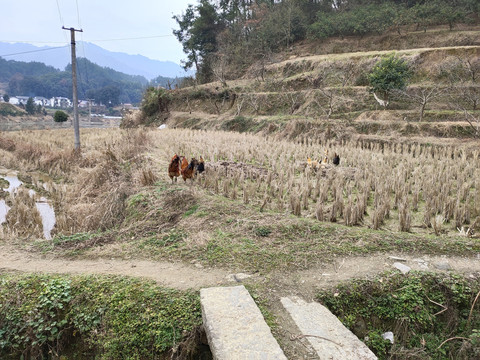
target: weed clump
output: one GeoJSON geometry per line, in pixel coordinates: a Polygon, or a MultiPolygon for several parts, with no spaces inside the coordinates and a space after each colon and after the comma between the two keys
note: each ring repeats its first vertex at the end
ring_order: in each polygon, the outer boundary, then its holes
{"type": "MultiPolygon", "coordinates": [[[[73,277],[41,275],[2,275],[0,279],[0,358],[5,359],[27,358],[32,359],[57,358],[64,354],[73,354],[82,358],[129,359],[166,358],[168,352],[175,348],[192,333],[201,323],[201,316],[198,294],[191,292],[182,292],[158,287],[153,282],[110,276],[77,276],[73,277]]],[[[171,358],[179,358],[179,351],[172,351],[176,356],[171,358]]]]}
{"type": "Polygon", "coordinates": [[[478,330],[480,326],[480,312],[476,310],[475,297],[480,291],[478,279],[472,280],[455,275],[438,274],[419,272],[411,272],[407,275],[392,273],[386,273],[373,280],[355,280],[339,285],[336,289],[323,291],[318,294],[317,299],[326,306],[382,359],[392,358],[405,359],[410,357],[444,359],[476,359],[480,353],[480,343],[478,339],[478,330]],[[382,334],[389,331],[394,332],[394,344],[382,338],[382,334]]]}

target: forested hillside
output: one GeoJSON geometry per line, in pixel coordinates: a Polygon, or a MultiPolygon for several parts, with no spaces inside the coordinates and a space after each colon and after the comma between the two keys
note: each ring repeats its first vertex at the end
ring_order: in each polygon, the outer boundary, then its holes
{"type": "MultiPolygon", "coordinates": [[[[342,39],[351,36],[382,35],[393,31],[400,35],[419,30],[425,31],[437,26],[442,26],[450,30],[458,29],[459,24],[478,25],[480,4],[477,0],[313,0],[223,0],[219,1],[201,0],[197,6],[190,5],[184,13],[175,17],[179,27],[174,33],[182,44],[187,57],[184,64],[186,68],[195,67],[198,71],[197,81],[204,82],[239,78],[253,62],[269,63],[278,52],[304,40],[317,40],[324,42],[326,38],[338,37],[342,39]]],[[[344,49],[340,46],[326,51],[336,53],[365,50],[364,44],[356,49],[344,49]]],[[[388,45],[379,42],[369,45],[369,50],[385,50],[388,45]]],[[[415,46],[415,42],[411,42],[409,46],[415,46]]]]}
{"type": "MultiPolygon", "coordinates": [[[[101,67],[84,58],[79,58],[77,62],[78,90],[79,99],[94,99],[98,103],[114,105],[121,103],[139,103],[145,88],[149,83],[147,79],[142,76],[127,75],[107,67],[101,67]]],[[[11,96],[15,95],[52,97],[57,96],[72,98],[71,64],[62,71],[38,62],[29,62],[10,61],[0,58],[0,82],[8,84],[7,93],[11,96]]],[[[159,77],[151,81],[150,85],[167,87],[169,83],[173,84],[176,80],[163,77],[159,77]]]]}

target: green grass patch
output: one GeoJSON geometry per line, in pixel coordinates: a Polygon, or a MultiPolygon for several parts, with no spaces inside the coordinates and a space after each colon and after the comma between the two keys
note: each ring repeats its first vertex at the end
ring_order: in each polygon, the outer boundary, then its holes
{"type": "Polygon", "coordinates": [[[184,292],[157,287],[154,282],[121,277],[107,276],[7,275],[1,275],[0,281],[0,358],[5,359],[16,359],[25,357],[37,359],[68,353],[73,357],[111,359],[159,359],[196,327],[201,324],[201,316],[198,293],[184,292]]]}
{"type": "Polygon", "coordinates": [[[469,321],[469,317],[476,294],[480,291],[479,279],[469,279],[451,274],[437,274],[413,271],[406,275],[395,272],[385,273],[373,280],[354,280],[344,283],[333,289],[322,291],[317,295],[317,300],[326,306],[348,327],[371,348],[380,359],[404,359],[412,357],[430,359],[474,359],[480,356],[479,330],[480,326],[480,312],[473,311],[469,321]],[[383,339],[382,334],[388,331],[394,332],[394,345],[383,339]],[[461,337],[453,341],[443,342],[452,337],[461,337]]]}

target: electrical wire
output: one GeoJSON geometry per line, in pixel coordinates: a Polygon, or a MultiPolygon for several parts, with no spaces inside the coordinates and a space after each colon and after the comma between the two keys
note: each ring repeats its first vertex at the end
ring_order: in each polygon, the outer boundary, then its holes
{"type": "MultiPolygon", "coordinates": [[[[79,66],[80,63],[77,58],[77,69],[79,78],[79,82],[81,90],[82,91],[84,96],[86,97],[86,92],[84,87],[84,83],[81,68],[84,70],[86,83],[88,84],[89,80],[88,71],[87,58],[85,50],[83,35],[83,31],[81,32],[80,33],[81,43],[81,48],[83,55],[84,60],[83,61],[83,66],[79,66]]],[[[81,30],[82,27],[81,24],[81,20],[79,8],[78,0],[76,0],[76,4],[77,18],[78,26],[81,30]]]]}
{"type": "Polygon", "coordinates": [[[4,57],[18,55],[30,53],[35,53],[37,52],[48,51],[63,48],[65,48],[69,46],[67,45],[63,46],[57,47],[53,47],[45,49],[34,50],[22,52],[9,54],[1,55],[0,56],[0,57],[4,57]]]}
{"type": "MultiPolygon", "coordinates": [[[[58,0],[56,0],[56,3],[59,16],[60,22],[63,30],[64,24],[64,21],[61,12],[58,0]]],[[[67,34],[63,31],[62,32],[66,42],[68,43],[68,39],[67,34]]]]}
{"type": "Polygon", "coordinates": [[[139,37],[125,38],[107,39],[100,39],[88,40],[86,41],[93,42],[104,42],[113,41],[132,40],[143,39],[158,38],[175,36],[172,34],[170,35],[163,35],[151,36],[139,37]]]}
{"type": "Polygon", "coordinates": [[[77,17],[78,25],[80,29],[82,28],[80,18],[79,8],[78,4],[78,0],[76,0],[77,17]]]}

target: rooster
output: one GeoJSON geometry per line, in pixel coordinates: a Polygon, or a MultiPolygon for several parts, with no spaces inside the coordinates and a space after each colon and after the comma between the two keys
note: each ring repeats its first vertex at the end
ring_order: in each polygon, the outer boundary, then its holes
{"type": "MultiPolygon", "coordinates": [[[[194,158],[193,157],[190,163],[189,163],[187,167],[181,170],[181,175],[185,182],[187,178],[194,180],[198,163],[198,161],[194,158]]],[[[183,160],[182,162],[182,168],[183,166],[183,160]]]]}
{"type": "Polygon", "coordinates": [[[186,157],[184,156],[179,157],[181,158],[181,162],[180,169],[182,171],[187,168],[188,164],[188,161],[186,157]]]}
{"type": "Polygon", "coordinates": [[[336,166],[338,166],[340,162],[340,158],[338,154],[336,152],[332,161],[332,163],[336,166]]]}
{"type": "Polygon", "coordinates": [[[326,149],[324,155],[323,162],[322,160],[323,164],[328,164],[329,160],[328,149],[326,149]]]}
{"type": "Polygon", "coordinates": [[[173,182],[174,178],[176,183],[178,177],[180,176],[181,169],[180,166],[180,158],[176,153],[171,160],[171,161],[168,168],[168,174],[172,181],[173,182]]]}
{"type": "Polygon", "coordinates": [[[202,156],[200,156],[200,160],[199,161],[196,169],[199,174],[200,172],[200,174],[205,171],[205,167],[204,160],[202,156]]]}

